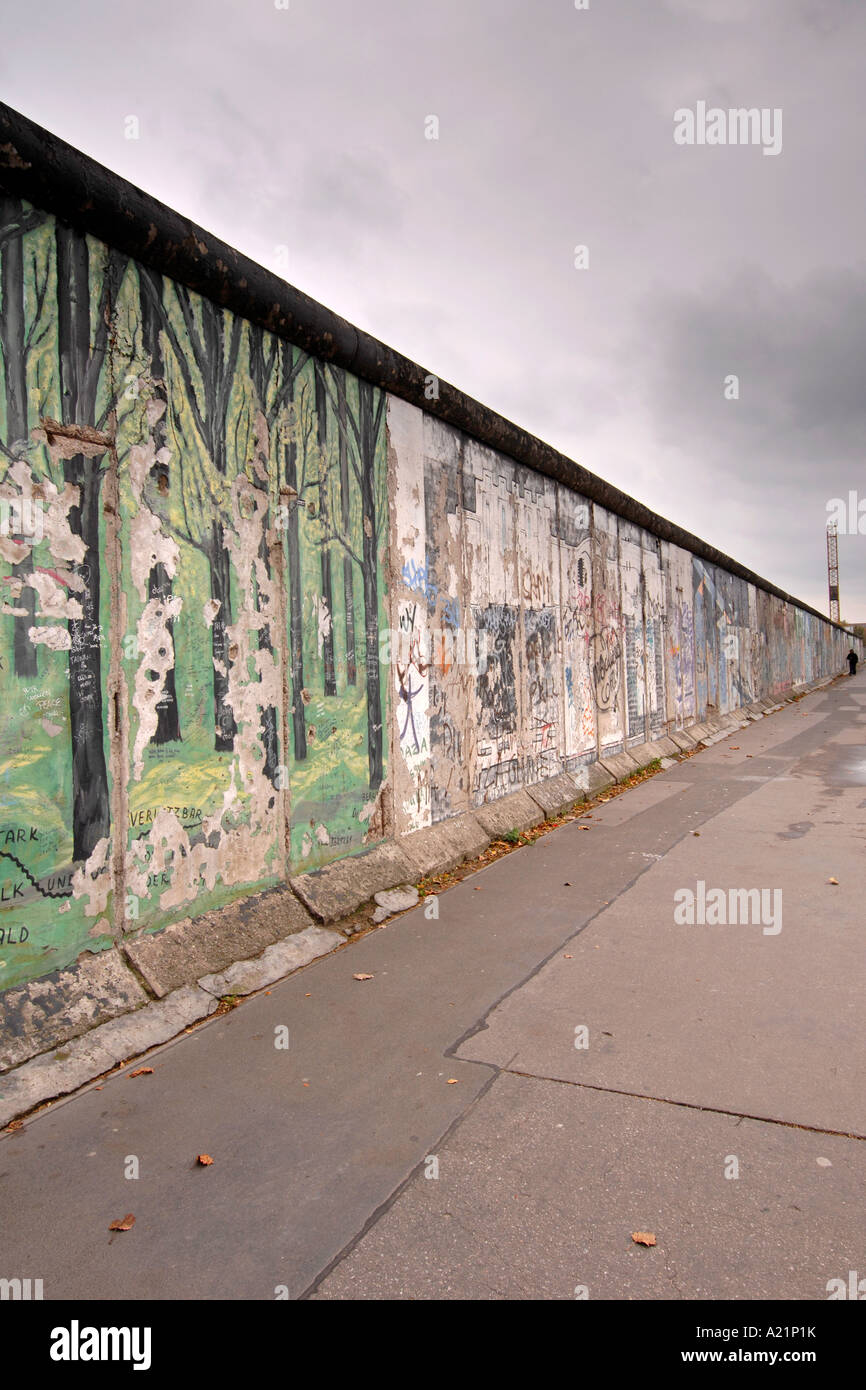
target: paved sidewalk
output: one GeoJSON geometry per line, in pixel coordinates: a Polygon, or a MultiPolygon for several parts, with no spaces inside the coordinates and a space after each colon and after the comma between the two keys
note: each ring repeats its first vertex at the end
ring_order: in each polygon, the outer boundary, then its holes
{"type": "Polygon", "coordinates": [[[45,1111],[0,1141],[3,1206],[0,1276],[42,1277],[47,1298],[271,1299],[282,1285],[292,1298],[574,1298],[576,1289],[595,1299],[825,1299],[827,1281],[866,1267],[863,1233],[866,1122],[862,873],[866,820],[866,679],[844,680],[740,731],[442,893],[438,922],[417,909],[149,1056],[153,1074],[131,1079],[127,1070],[45,1111]],[[781,913],[738,925],[677,925],[674,894],[700,881],[709,889],[781,889],[781,913]],[[129,1211],[137,1217],[132,1231],[110,1236],[108,1225],[129,1211]],[[633,1231],[654,1232],[656,1247],[636,1246],[633,1231]],[[279,1027],[289,1028],[289,1050],[273,1045],[279,1027]],[[137,1181],[123,1177],[132,1156],[140,1163],[137,1181]]]}

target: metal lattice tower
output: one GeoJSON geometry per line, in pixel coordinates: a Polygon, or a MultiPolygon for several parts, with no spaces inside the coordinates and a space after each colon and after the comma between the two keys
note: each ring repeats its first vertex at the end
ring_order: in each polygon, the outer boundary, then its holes
{"type": "Polygon", "coordinates": [[[839,621],[840,608],[839,601],[838,541],[837,524],[834,522],[827,525],[827,554],[829,597],[829,614],[832,621],[839,621]]]}

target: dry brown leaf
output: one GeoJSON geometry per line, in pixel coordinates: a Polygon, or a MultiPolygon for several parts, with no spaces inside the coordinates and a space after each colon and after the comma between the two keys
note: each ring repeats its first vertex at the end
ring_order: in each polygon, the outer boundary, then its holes
{"type": "Polygon", "coordinates": [[[128,1214],[123,1218],[110,1223],[109,1230],[116,1231],[127,1231],[131,1229],[135,1222],[136,1217],[132,1214],[128,1214]]]}
{"type": "Polygon", "coordinates": [[[632,1240],[636,1243],[646,1246],[656,1246],[656,1238],[655,1234],[646,1232],[632,1232],[632,1240]]]}
{"type": "Polygon", "coordinates": [[[448,1079],[447,1084],[451,1085],[452,1084],[458,1084],[458,1079],[454,1078],[450,1079],[448,1079]]]}
{"type": "Polygon", "coordinates": [[[839,881],[835,877],[831,877],[826,881],[830,884],[837,885],[838,887],[839,881]]]}
{"type": "Polygon", "coordinates": [[[353,975],[353,979],[360,981],[370,980],[375,977],[371,974],[365,973],[357,973],[353,975]]]}
{"type": "Polygon", "coordinates": [[[206,1154],[200,1154],[196,1156],[198,1164],[202,1166],[208,1166],[213,1164],[213,1158],[206,1154]]]}
{"type": "Polygon", "coordinates": [[[148,1066],[139,1068],[128,1075],[130,1079],[146,1074],[152,1074],[154,1069],[148,1066]]]}

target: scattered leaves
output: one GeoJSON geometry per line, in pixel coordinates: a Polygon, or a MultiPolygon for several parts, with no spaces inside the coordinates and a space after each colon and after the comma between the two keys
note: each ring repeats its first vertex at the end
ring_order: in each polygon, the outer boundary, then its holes
{"type": "Polygon", "coordinates": [[[136,1217],[132,1214],[128,1214],[121,1219],[110,1223],[109,1230],[116,1231],[127,1231],[131,1229],[135,1222],[136,1217]]]}
{"type": "Polygon", "coordinates": [[[632,1232],[632,1240],[636,1243],[645,1246],[656,1246],[656,1236],[651,1232],[632,1232]]]}
{"type": "Polygon", "coordinates": [[[147,1074],[152,1074],[154,1069],[152,1067],[146,1066],[137,1069],[128,1074],[130,1079],[147,1074]]]}
{"type": "Polygon", "coordinates": [[[355,973],[353,976],[354,979],[358,981],[363,981],[372,979],[375,977],[371,974],[367,973],[355,973]]]}

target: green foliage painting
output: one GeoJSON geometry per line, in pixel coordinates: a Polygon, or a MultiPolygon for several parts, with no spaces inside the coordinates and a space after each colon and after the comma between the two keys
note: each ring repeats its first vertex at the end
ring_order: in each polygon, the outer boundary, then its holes
{"type": "Polygon", "coordinates": [[[385,748],[380,640],[388,521],[383,394],[5,194],[0,201],[0,558],[0,679],[5,716],[0,736],[0,989],[45,974],[115,939],[203,911],[359,848],[381,835],[385,748]]]}

